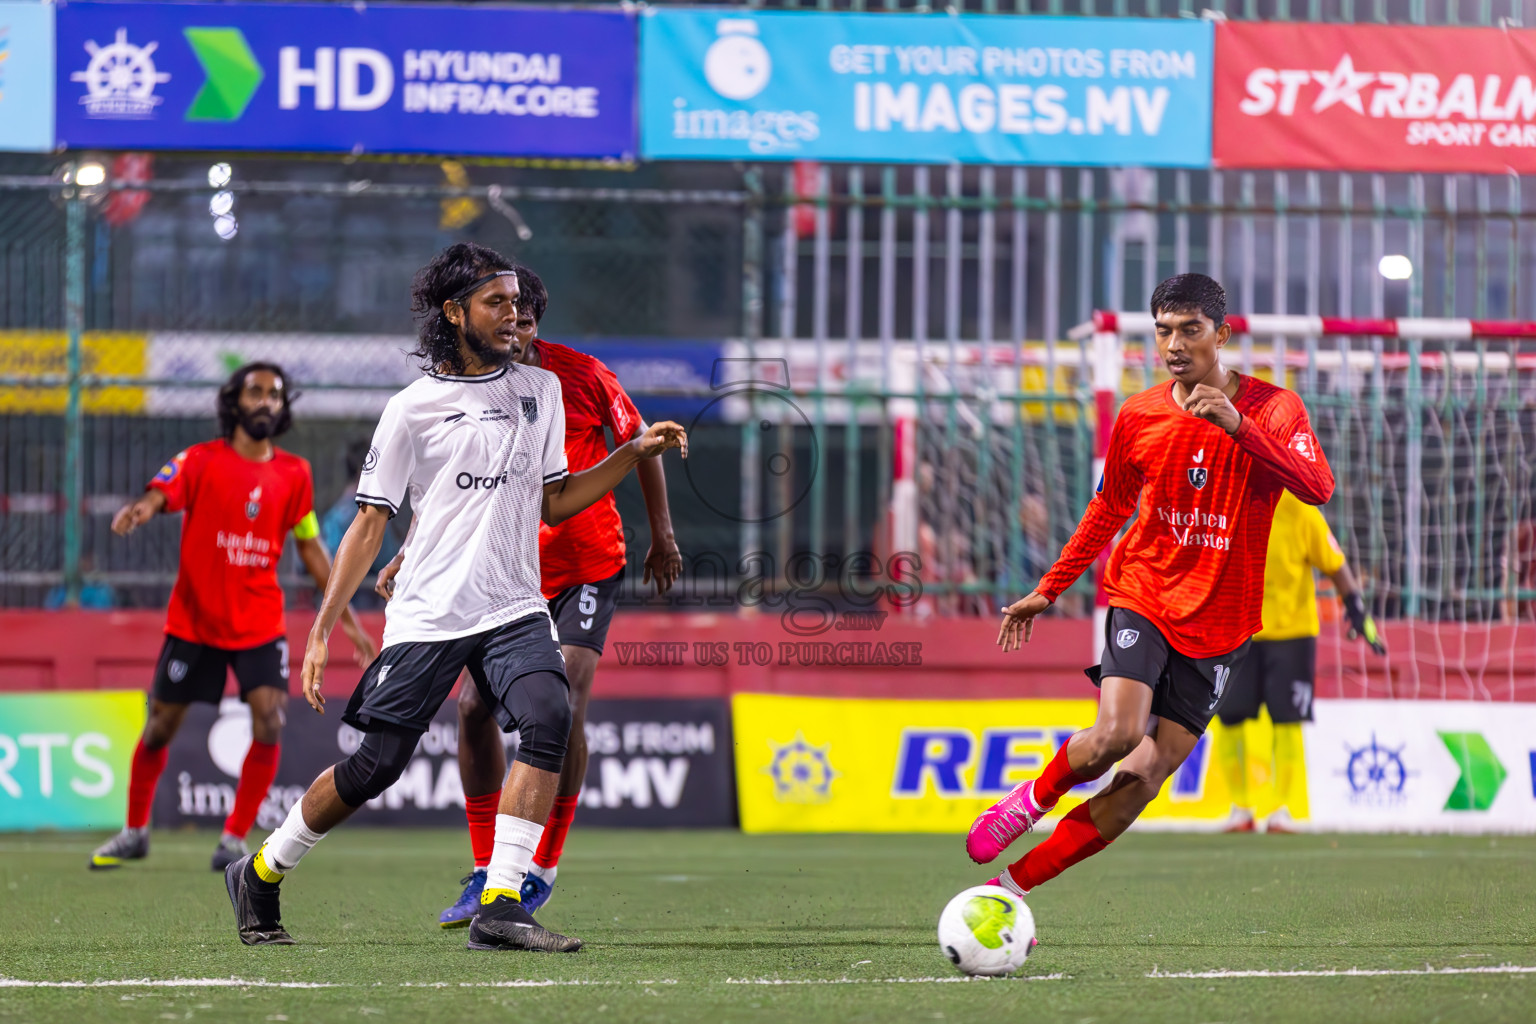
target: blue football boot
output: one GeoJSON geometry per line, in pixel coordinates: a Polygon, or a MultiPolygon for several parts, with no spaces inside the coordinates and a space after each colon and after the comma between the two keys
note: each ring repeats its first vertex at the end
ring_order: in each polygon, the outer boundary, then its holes
{"type": "Polygon", "coordinates": [[[475,868],[471,874],[461,879],[464,889],[456,902],[440,914],[439,923],[443,929],[452,928],[467,927],[479,909],[481,896],[487,879],[487,870],[483,868],[475,868]]]}
{"type": "Polygon", "coordinates": [[[521,901],[525,909],[531,914],[537,913],[549,900],[552,894],[552,884],[530,872],[526,875],[520,891],[521,901]]]}

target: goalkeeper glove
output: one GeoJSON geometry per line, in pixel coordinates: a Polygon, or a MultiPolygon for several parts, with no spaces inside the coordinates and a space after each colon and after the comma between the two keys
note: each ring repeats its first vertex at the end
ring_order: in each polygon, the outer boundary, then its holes
{"type": "Polygon", "coordinates": [[[1344,598],[1344,606],[1351,625],[1347,635],[1350,640],[1363,639],[1377,655],[1386,655],[1386,648],[1382,641],[1373,618],[1367,614],[1361,596],[1357,593],[1351,593],[1344,598]]]}

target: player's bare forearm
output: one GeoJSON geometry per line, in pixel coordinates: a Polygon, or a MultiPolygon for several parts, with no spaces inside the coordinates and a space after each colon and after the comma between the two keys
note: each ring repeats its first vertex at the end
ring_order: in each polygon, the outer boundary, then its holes
{"type": "Polygon", "coordinates": [[[1330,575],[1341,600],[1352,594],[1357,594],[1361,592],[1362,588],[1347,563],[1343,563],[1337,572],[1330,575]]]}
{"type": "MultiPolygon", "coordinates": [[[[296,541],[296,549],[301,560],[322,594],[327,590],[332,572],[332,564],[323,544],[317,537],[296,541]]],[[[376,653],[376,648],[348,603],[343,607],[339,620],[344,632],[355,646],[358,663],[365,665],[370,662],[376,653]]]]}
{"type": "Polygon", "coordinates": [[[366,576],[378,555],[388,523],[388,513],[378,506],[363,505],[340,543],[334,565],[327,567],[328,577],[321,606],[311,632],[322,640],[327,638],[344,613],[350,614],[348,603],[366,576]]]}
{"type": "Polygon", "coordinates": [[[126,536],[164,509],[167,502],[166,495],[158,489],[150,488],[135,501],[125,506],[115,515],[111,524],[111,530],[120,536],[126,536]]]}
{"type": "Polygon", "coordinates": [[[629,471],[643,459],[655,458],[668,448],[678,448],[686,459],[687,451],[686,433],[680,425],[669,420],[649,427],[644,434],[618,447],[599,463],[586,470],[569,475],[563,480],[545,486],[541,518],[546,525],[555,526],[590,507],[618,485],[629,471]]]}
{"type": "Polygon", "coordinates": [[[641,462],[637,467],[642,493],[646,504],[650,528],[651,542],[645,561],[642,583],[647,584],[654,578],[659,593],[666,594],[681,573],[682,563],[670,516],[664,469],[659,460],[649,459],[641,462]]]}

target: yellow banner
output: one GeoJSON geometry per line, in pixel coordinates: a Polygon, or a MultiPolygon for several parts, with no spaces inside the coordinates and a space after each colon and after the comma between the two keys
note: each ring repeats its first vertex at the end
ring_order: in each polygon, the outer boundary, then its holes
{"type": "MultiPolygon", "coordinates": [[[[68,338],[63,332],[37,331],[0,331],[0,376],[21,377],[62,376],[68,372],[68,338]]],[[[82,338],[82,373],[105,376],[144,377],[147,369],[148,337],[140,333],[86,332],[82,338]]],[[[64,413],[68,391],[63,387],[0,387],[0,413],[64,413]]],[[[82,410],[88,414],[142,413],[146,388],[140,387],[87,388],[82,394],[82,410]]]]}
{"type": "MultiPolygon", "coordinates": [[[[1019,782],[1037,776],[1061,744],[1095,719],[1095,700],[913,701],[792,697],[761,694],[737,694],[732,704],[738,796],[742,827],[745,832],[965,832],[976,816],[1019,782]]],[[[1214,722],[1193,753],[1142,816],[1141,823],[1162,828],[1213,828],[1227,819],[1232,801],[1212,754],[1221,723],[1214,722]]],[[[1059,809],[1065,811],[1107,783],[1112,774],[1063,798],[1059,809]]]]}

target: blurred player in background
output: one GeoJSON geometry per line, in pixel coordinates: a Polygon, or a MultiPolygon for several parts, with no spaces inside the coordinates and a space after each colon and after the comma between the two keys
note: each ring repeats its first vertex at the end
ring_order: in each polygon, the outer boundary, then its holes
{"type": "Polygon", "coordinates": [[[1159,354],[1173,379],[1128,398],[1115,421],[1099,487],[1071,540],[1034,592],[1005,609],[998,641],[1006,652],[1028,642],[1035,619],[1093,563],[1132,514],[1136,520],[1112,553],[1102,582],[1110,603],[1102,663],[1089,673],[1102,688],[1095,723],[1063,744],[1038,778],[1022,783],[977,819],[966,840],[969,855],[986,864],[1053,809],[1071,788],[1097,780],[1119,761],[1119,770],[1103,790],[1065,815],[1053,832],[993,881],[1021,895],[1106,847],[1137,818],[1196,745],[1261,626],[1264,560],[1275,506],[1286,488],[1313,505],[1328,501],[1335,483],[1298,395],[1222,366],[1219,353],[1231,336],[1222,286],[1202,274],[1182,274],[1161,282],[1150,298],[1159,354]]]}
{"type": "Polygon", "coordinates": [[[1306,802],[1301,723],[1312,721],[1317,639],[1320,628],[1313,569],[1332,578],[1350,621],[1349,639],[1363,639],[1378,655],[1387,653],[1372,617],[1367,614],[1359,586],[1319,508],[1303,503],[1287,490],[1276,507],[1267,549],[1262,614],[1264,629],[1254,637],[1251,652],[1234,674],[1218,714],[1225,728],[1219,731],[1214,753],[1234,802],[1226,832],[1252,832],[1256,828],[1253,804],[1248,792],[1246,722],[1257,719],[1261,703],[1267,707],[1273,727],[1273,779],[1279,807],[1267,818],[1266,831],[1281,833],[1296,831],[1292,811],[1300,813],[1306,802]]]}
{"type": "Polygon", "coordinates": [[[413,280],[412,307],[420,317],[417,351],[426,374],[388,400],[366,459],[356,496],[359,510],[338,551],[337,567],[309,638],[303,668],[304,695],[323,714],[327,636],[377,556],[388,523],[409,496],[416,520],[386,613],[385,645],[352,694],[342,720],[365,733],[356,752],[319,775],[258,852],[229,866],[224,877],[243,944],[293,944],[280,919],[280,882],[324,836],[401,777],[428,725],[466,668],[501,728],[521,734],[518,752],[499,799],[487,881],[469,931],[469,949],[576,951],[581,941],[548,931],[521,905],[521,888],[558,790],[571,720],[565,665],[539,580],[538,523],[564,523],[600,500],[639,462],[677,446],[686,457],[686,435],[678,423],[657,423],[585,472],[568,473],[561,382],[547,370],[518,363],[518,282],[510,260],[477,244],[457,244],[439,253],[413,280]]]}
{"type": "MultiPolygon", "coordinates": [[[[292,532],[299,557],[319,588],[327,586],[331,567],[313,508],[313,485],[309,462],[271,443],[291,427],[291,388],[284,372],[273,363],[255,362],[236,369],[218,393],[217,409],[222,438],[189,447],[169,461],[148,485],[144,495],[115,514],[111,529],[124,537],[160,512],[184,512],[179,568],[168,611],[164,641],[155,672],[147,723],[131,762],[126,828],[92,854],[91,869],[114,868],[149,853],[148,825],[155,789],[167,762],[167,749],[192,702],[219,703],[231,668],[251,713],[252,739],[211,868],[219,870],[248,853],[244,842],[276,774],[289,684],[289,655],[284,616],[284,596],[276,574],[286,535],[292,532]]],[[[342,624],[364,666],[376,653],[372,643],[348,608],[342,624]]]]}
{"type": "MultiPolygon", "coordinates": [[[[573,820],[588,764],[585,723],[593,680],[619,596],[626,554],[623,526],[611,492],[587,510],[554,527],[540,526],[542,589],[559,636],[571,690],[572,722],[566,757],[555,801],[520,894],[525,908],[533,914],[550,898],[566,836],[573,820]]],[[[605,431],[611,431],[616,447],[644,433],[646,428],[636,408],[613,373],[597,358],[537,337],[548,303],[546,288],[533,270],[516,267],[519,288],[516,359],[523,364],[545,368],[559,377],[566,414],[564,447],[571,471],[579,472],[597,464],[609,454],[605,431]]],[[[493,847],[497,802],[506,771],[505,750],[493,716],[474,686],[464,686],[460,692],[458,757],[474,861],[459,900],[440,914],[439,923],[444,928],[467,926],[477,910],[493,847]]],[[[655,581],[659,593],[667,593],[681,571],[681,558],[671,523],[663,468],[658,460],[645,460],[636,467],[648,514],[652,541],[644,563],[643,584],[655,581]]],[[[403,553],[381,574],[376,589],[387,599],[403,553]]]]}

